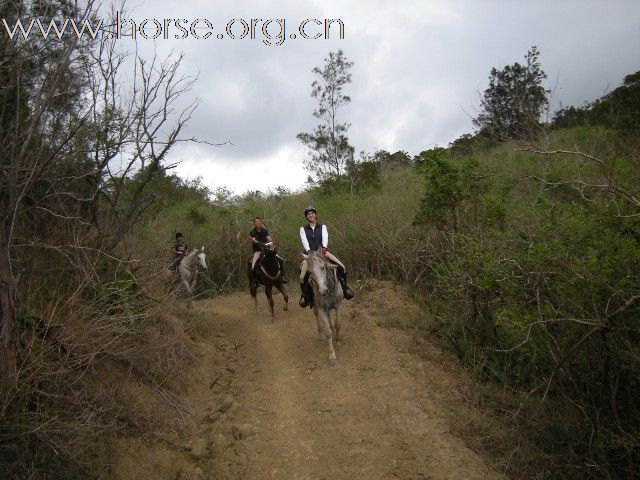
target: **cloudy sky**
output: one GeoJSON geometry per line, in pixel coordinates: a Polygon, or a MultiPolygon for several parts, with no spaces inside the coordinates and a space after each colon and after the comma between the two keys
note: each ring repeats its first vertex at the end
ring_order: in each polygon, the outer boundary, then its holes
{"type": "MultiPolygon", "coordinates": [[[[205,184],[213,188],[226,186],[237,193],[255,189],[266,191],[279,185],[294,189],[303,186],[307,176],[301,164],[307,153],[296,137],[298,133],[312,130],[316,122],[312,115],[315,105],[310,95],[313,67],[321,65],[330,50],[342,49],[353,63],[351,84],[347,90],[353,101],[340,112],[343,120],[351,123],[350,138],[357,151],[404,150],[413,155],[429,147],[445,144],[474,128],[470,118],[476,114],[481,92],[487,87],[489,69],[522,60],[529,46],[538,45],[553,105],[580,105],[619,85],[624,75],[640,69],[640,0],[576,1],[475,0],[317,1],[264,1],[148,0],[137,5],[128,15],[139,22],[146,18],[165,19],[210,20],[213,34],[208,38],[141,40],[141,54],[185,52],[184,73],[199,76],[191,95],[200,98],[200,105],[185,134],[214,142],[232,142],[219,148],[200,144],[184,144],[173,149],[171,161],[181,161],[176,173],[185,178],[203,177],[205,184]],[[296,33],[301,20],[341,19],[345,27],[345,38],[317,39],[288,38],[280,45],[265,46],[260,29],[266,19],[285,19],[286,36],[296,33]],[[232,40],[225,33],[226,24],[234,18],[235,36],[241,35],[239,18],[256,25],[256,37],[232,40]]],[[[280,25],[272,21],[268,30],[275,38],[280,25]]],[[[315,24],[309,23],[307,32],[315,33],[315,24]]]]}

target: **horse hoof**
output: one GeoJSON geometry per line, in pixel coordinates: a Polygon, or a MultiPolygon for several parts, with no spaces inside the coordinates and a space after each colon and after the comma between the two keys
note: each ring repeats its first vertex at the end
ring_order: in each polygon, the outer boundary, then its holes
{"type": "Polygon", "coordinates": [[[336,365],[337,361],[337,358],[333,357],[330,357],[328,361],[329,365],[332,366],[336,365]]]}
{"type": "Polygon", "coordinates": [[[284,311],[288,311],[288,305],[285,305],[284,307],[284,311]]]}

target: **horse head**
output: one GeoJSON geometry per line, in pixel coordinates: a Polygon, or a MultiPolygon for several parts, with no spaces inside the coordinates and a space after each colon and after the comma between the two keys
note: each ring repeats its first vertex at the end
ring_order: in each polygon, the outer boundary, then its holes
{"type": "Polygon", "coordinates": [[[261,247],[262,252],[266,254],[271,254],[275,255],[277,252],[277,247],[274,242],[267,242],[269,243],[262,244],[261,247]]]}
{"type": "Polygon", "coordinates": [[[204,251],[204,247],[203,245],[201,249],[196,249],[196,255],[199,266],[206,270],[207,268],[206,259],[204,251]]]}
{"type": "Polygon", "coordinates": [[[318,250],[303,256],[307,264],[307,271],[310,273],[311,277],[316,284],[321,295],[325,295],[329,294],[329,286],[327,280],[327,269],[332,268],[320,252],[320,250],[318,250]]]}

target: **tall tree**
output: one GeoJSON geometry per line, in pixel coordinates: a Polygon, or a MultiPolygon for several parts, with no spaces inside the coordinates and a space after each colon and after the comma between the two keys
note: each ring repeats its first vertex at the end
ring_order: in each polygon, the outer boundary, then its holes
{"type": "Polygon", "coordinates": [[[474,124],[480,129],[480,133],[496,141],[502,141],[508,139],[528,140],[534,137],[540,128],[540,117],[544,108],[548,103],[547,91],[542,84],[547,77],[540,65],[539,58],[540,54],[536,46],[532,46],[525,56],[525,64],[516,63],[506,66],[502,69],[492,68],[489,79],[489,87],[485,90],[481,103],[481,112],[474,120],[474,124]]]}
{"type": "Polygon", "coordinates": [[[338,111],[351,101],[350,97],[344,94],[343,90],[351,81],[351,75],[349,71],[354,63],[347,60],[342,50],[335,52],[330,52],[322,68],[316,66],[312,71],[320,78],[312,83],[312,97],[317,99],[318,105],[312,115],[322,122],[314,129],[313,133],[301,133],[296,136],[309,150],[309,156],[304,163],[306,169],[320,180],[340,179],[342,175],[346,173],[346,166],[348,161],[353,159],[354,149],[349,143],[347,134],[350,124],[345,122],[341,124],[338,119],[338,111]]]}

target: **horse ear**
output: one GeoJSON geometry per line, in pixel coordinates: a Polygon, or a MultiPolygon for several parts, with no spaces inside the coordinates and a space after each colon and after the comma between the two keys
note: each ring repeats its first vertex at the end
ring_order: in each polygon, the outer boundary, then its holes
{"type": "Polygon", "coordinates": [[[303,253],[300,254],[302,259],[305,260],[308,258],[308,255],[307,255],[303,253]]]}
{"type": "Polygon", "coordinates": [[[201,249],[201,252],[204,252],[204,244],[201,249]]]}

